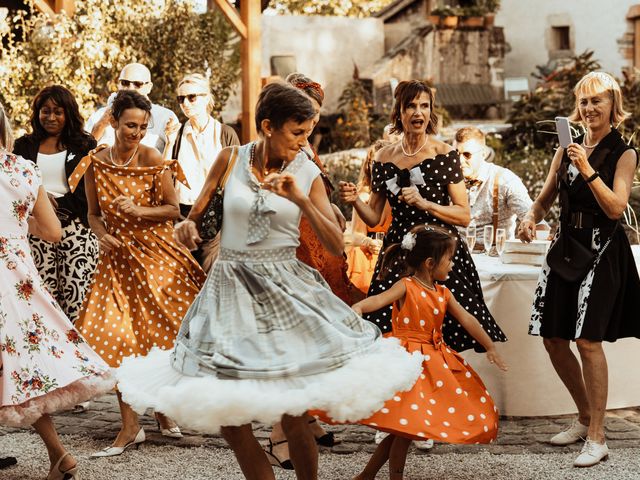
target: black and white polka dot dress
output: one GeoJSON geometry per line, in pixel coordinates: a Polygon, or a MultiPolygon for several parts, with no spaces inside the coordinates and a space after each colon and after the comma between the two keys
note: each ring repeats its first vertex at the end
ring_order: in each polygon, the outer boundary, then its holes
{"type": "MultiPolygon", "coordinates": [[[[490,337],[495,341],[506,341],[506,337],[496,323],[485,304],[478,274],[474,263],[465,243],[460,240],[454,257],[453,268],[444,284],[449,288],[459,303],[470,313],[476,317],[490,337]]],[[[459,238],[457,228],[438,219],[429,213],[413,207],[398,199],[398,195],[392,192],[388,184],[399,174],[400,170],[395,164],[375,162],[373,166],[372,191],[385,193],[391,207],[393,220],[384,241],[383,249],[392,244],[401,242],[402,238],[413,226],[421,224],[431,224],[441,226],[459,238]]],[[[421,175],[424,181],[421,185],[414,182],[423,198],[441,205],[449,205],[448,185],[462,181],[463,176],[457,151],[452,151],[447,154],[440,154],[435,157],[424,160],[411,169],[412,180],[421,175]]],[[[443,331],[445,342],[456,351],[462,351],[473,348],[481,352],[482,348],[455,319],[447,315],[444,320],[443,331]]],[[[383,280],[376,279],[384,256],[380,253],[368,295],[376,295],[391,287],[400,277],[401,266],[393,264],[391,273],[383,280]]],[[[366,314],[365,318],[377,325],[384,333],[391,331],[391,306],[366,314]]]]}

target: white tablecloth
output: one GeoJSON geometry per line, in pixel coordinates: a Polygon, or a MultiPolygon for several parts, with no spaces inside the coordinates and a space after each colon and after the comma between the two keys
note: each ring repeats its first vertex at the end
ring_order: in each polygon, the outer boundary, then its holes
{"type": "MultiPolygon", "coordinates": [[[[503,415],[516,416],[536,416],[575,413],[576,409],[569,394],[557,376],[543,345],[542,338],[528,335],[528,326],[534,294],[540,267],[512,264],[502,264],[499,259],[482,255],[474,255],[487,306],[509,339],[506,343],[498,345],[499,351],[509,365],[509,371],[504,373],[488,363],[485,355],[472,352],[463,352],[464,356],[481,376],[503,415]]],[[[640,339],[623,339],[613,343],[603,342],[609,368],[609,387],[608,408],[620,408],[640,405],[640,369],[635,367],[640,360],[640,339]]],[[[640,246],[633,246],[636,265],[640,265],[640,246]]]]}

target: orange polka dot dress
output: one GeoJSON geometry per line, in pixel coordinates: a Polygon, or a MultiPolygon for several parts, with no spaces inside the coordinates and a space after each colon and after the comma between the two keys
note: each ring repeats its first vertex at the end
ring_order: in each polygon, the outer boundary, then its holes
{"type": "Polygon", "coordinates": [[[446,443],[490,443],[497,438],[498,420],[497,409],[479,376],[459,354],[442,342],[442,326],[451,292],[444,286],[436,284],[434,292],[425,288],[411,278],[405,278],[406,296],[401,309],[394,303],[392,320],[393,336],[399,339],[408,352],[421,352],[424,357],[422,374],[410,391],[400,392],[385,403],[384,407],[369,418],[359,422],[390,433],[419,440],[429,438],[446,443]]]}
{"type": "Polygon", "coordinates": [[[73,189],[88,167],[93,165],[97,197],[107,231],[123,242],[123,246],[112,250],[108,253],[100,252],[98,263],[91,286],[84,300],[77,324],[78,329],[95,351],[112,367],[118,367],[123,358],[132,355],[145,355],[154,347],[172,349],[183,317],[198,293],[205,279],[204,273],[186,248],[177,244],[173,237],[173,222],[169,220],[160,222],[132,217],[116,209],[113,200],[120,195],[132,197],[137,205],[149,207],[162,205],[162,176],[168,168],[177,169],[175,161],[152,167],[121,167],[103,162],[93,155],[99,147],[81,161],[69,181],[73,189]]]}

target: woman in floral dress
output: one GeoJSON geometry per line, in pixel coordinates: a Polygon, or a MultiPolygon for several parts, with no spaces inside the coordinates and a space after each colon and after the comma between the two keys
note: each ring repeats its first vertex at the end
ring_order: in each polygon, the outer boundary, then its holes
{"type": "Polygon", "coordinates": [[[81,337],[45,287],[29,250],[28,233],[50,242],[60,241],[62,233],[60,223],[43,187],[39,171],[32,163],[8,153],[12,146],[12,140],[7,119],[0,104],[0,194],[4,200],[0,203],[0,275],[4,279],[0,284],[0,424],[20,427],[32,425],[45,443],[51,464],[48,479],[76,478],[78,469],[76,460],[68,454],[61,443],[49,414],[74,406],[112,388],[113,384],[109,368],[81,337]]]}

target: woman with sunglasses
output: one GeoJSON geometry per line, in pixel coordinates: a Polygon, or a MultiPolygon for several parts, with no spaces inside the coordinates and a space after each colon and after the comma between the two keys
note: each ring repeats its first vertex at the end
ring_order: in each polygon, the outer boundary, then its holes
{"type": "MultiPolygon", "coordinates": [[[[177,192],[179,197],[181,217],[186,218],[203,187],[208,173],[218,155],[223,148],[240,144],[237,134],[232,128],[215,119],[211,114],[215,105],[210,89],[209,78],[201,74],[188,74],[180,81],[177,88],[177,99],[182,111],[187,118],[173,138],[169,137],[169,145],[165,152],[170,152],[164,157],[171,157],[179,162],[189,185],[177,184],[177,192]]],[[[201,245],[197,251],[193,252],[196,259],[209,270],[211,257],[202,253],[211,251],[210,245],[201,245]]]]}
{"type": "MultiPolygon", "coordinates": [[[[132,91],[120,91],[113,102],[111,126],[116,134],[113,147],[100,146],[83,159],[72,175],[72,187],[76,186],[84,173],[89,211],[89,224],[99,240],[100,254],[94,279],[79,316],[78,328],[96,352],[113,368],[119,367],[123,358],[132,355],[145,355],[154,347],[165,349],[173,346],[182,318],[204,282],[205,275],[186,248],[177,244],[173,237],[173,223],[179,216],[179,207],[174,185],[174,176],[184,182],[176,162],[165,162],[154,148],[141,145],[150,118],[151,104],[144,96],[132,91]]],[[[135,413],[118,394],[123,425],[112,446],[94,454],[93,458],[121,455],[126,449],[145,441],[145,434],[135,413]]],[[[165,416],[156,414],[161,434],[178,439],[182,436],[177,426],[165,416]]]]}
{"type": "Polygon", "coordinates": [[[36,266],[48,289],[69,319],[75,322],[95,268],[98,252],[97,239],[90,230],[87,217],[87,203],[84,185],[72,192],[69,186],[68,178],[84,156],[97,145],[95,140],[83,130],[84,120],[80,114],[77,102],[69,90],[59,85],[52,85],[41,90],[34,99],[30,121],[32,132],[18,139],[15,144],[14,153],[34,162],[40,169],[44,186],[63,228],[61,242],[53,243],[31,236],[30,243],[36,266]]]}
{"type": "MultiPolygon", "coordinates": [[[[466,226],[470,220],[470,210],[458,153],[449,145],[434,138],[438,119],[433,109],[435,97],[429,85],[421,81],[401,81],[394,92],[395,100],[392,112],[393,132],[404,134],[400,140],[379,150],[374,160],[372,170],[372,193],[367,203],[363,202],[358,195],[356,184],[341,181],[340,187],[342,200],[351,204],[365,223],[371,227],[379,224],[386,204],[391,205],[392,223],[384,239],[382,252],[392,243],[399,243],[407,232],[416,224],[432,224],[441,226],[454,235],[458,236],[456,225],[466,226]]],[[[496,323],[485,304],[478,274],[465,242],[458,242],[453,267],[445,284],[456,296],[464,308],[478,319],[493,341],[505,341],[506,337],[496,323]]],[[[443,333],[446,343],[457,351],[482,348],[453,317],[446,316],[443,333]]],[[[390,288],[395,281],[393,274],[383,279],[377,278],[384,260],[384,252],[380,253],[369,292],[369,296],[380,294],[390,288]]],[[[386,333],[391,329],[391,305],[364,316],[386,333]]],[[[390,266],[391,272],[400,274],[402,266],[398,261],[390,266]]]]}

